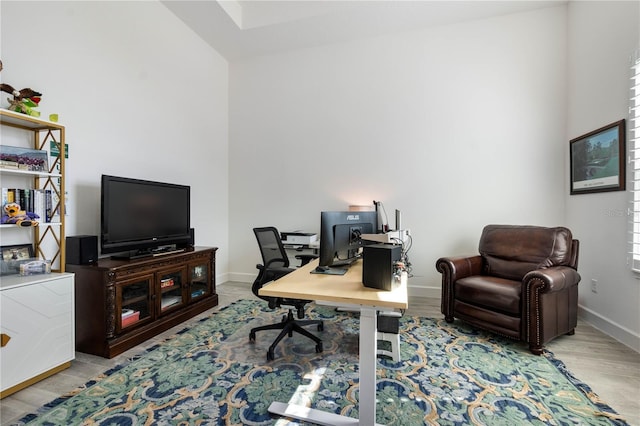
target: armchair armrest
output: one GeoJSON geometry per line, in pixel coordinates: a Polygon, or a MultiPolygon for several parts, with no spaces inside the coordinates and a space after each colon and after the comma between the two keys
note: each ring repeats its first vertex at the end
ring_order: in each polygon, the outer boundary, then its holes
{"type": "Polygon", "coordinates": [[[533,287],[539,287],[538,292],[551,293],[559,291],[578,284],[581,278],[578,272],[573,268],[566,266],[555,266],[549,268],[532,271],[526,274],[523,280],[523,291],[528,292],[533,287]]]}
{"type": "Polygon", "coordinates": [[[542,344],[562,333],[573,334],[577,321],[577,302],[578,292],[577,287],[581,277],[576,270],[568,266],[557,266],[533,271],[526,274],[523,280],[522,293],[524,312],[526,340],[529,344],[530,351],[535,354],[542,354],[542,344]],[[549,318],[545,318],[545,310],[544,306],[553,307],[546,310],[549,318]]]}
{"type": "Polygon", "coordinates": [[[437,260],[436,265],[436,269],[442,274],[441,305],[441,311],[444,315],[447,322],[453,322],[454,306],[455,293],[454,284],[458,279],[474,275],[480,275],[482,270],[482,257],[479,255],[472,256],[444,257],[437,260]]]}
{"type": "Polygon", "coordinates": [[[445,257],[439,259],[436,263],[436,269],[443,274],[443,285],[446,279],[448,282],[452,283],[461,278],[476,275],[480,275],[482,270],[482,258],[479,254],[474,256],[467,256],[445,257]]]}

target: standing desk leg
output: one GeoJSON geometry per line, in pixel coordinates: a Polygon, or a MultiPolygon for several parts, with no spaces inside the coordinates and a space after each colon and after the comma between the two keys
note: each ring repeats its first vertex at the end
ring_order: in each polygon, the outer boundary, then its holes
{"type": "Polygon", "coordinates": [[[359,425],[374,425],[376,417],[376,377],[377,355],[377,311],[375,308],[362,306],[360,316],[359,358],[359,425]]]}
{"type": "Polygon", "coordinates": [[[343,426],[352,425],[369,426],[373,425],[380,426],[375,422],[376,416],[376,389],[377,345],[377,308],[361,306],[360,313],[359,358],[359,420],[318,410],[274,401],[267,410],[272,413],[325,426],[343,426]]]}

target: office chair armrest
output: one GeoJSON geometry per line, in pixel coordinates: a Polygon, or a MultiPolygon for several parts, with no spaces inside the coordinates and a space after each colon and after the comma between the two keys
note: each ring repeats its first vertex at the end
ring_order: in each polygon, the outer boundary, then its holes
{"type": "Polygon", "coordinates": [[[312,254],[297,254],[299,255],[295,255],[295,258],[301,261],[301,266],[308,264],[311,260],[319,258],[318,257],[318,255],[312,254]]]}
{"type": "Polygon", "coordinates": [[[262,287],[265,284],[270,281],[276,280],[288,274],[295,270],[292,268],[282,266],[278,266],[266,267],[261,264],[257,264],[256,268],[260,271],[256,279],[252,288],[252,291],[257,294],[258,289],[262,287]]]}
{"type": "MultiPolygon", "coordinates": [[[[270,270],[281,269],[288,268],[288,266],[284,266],[285,264],[288,265],[288,261],[284,259],[276,258],[269,260],[263,267],[270,270]]],[[[260,270],[261,265],[257,265],[257,266],[260,270]]]]}

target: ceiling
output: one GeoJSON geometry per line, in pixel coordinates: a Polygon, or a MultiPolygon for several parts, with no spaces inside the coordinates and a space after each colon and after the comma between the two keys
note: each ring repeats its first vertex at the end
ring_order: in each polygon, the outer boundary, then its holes
{"type": "Polygon", "coordinates": [[[455,23],[526,11],[565,4],[566,0],[529,0],[495,1],[469,0],[465,1],[395,0],[353,0],[349,1],[331,0],[318,1],[220,0],[162,0],[162,3],[204,40],[228,60],[233,61],[260,55],[272,54],[289,50],[357,39],[392,33],[455,23]]]}

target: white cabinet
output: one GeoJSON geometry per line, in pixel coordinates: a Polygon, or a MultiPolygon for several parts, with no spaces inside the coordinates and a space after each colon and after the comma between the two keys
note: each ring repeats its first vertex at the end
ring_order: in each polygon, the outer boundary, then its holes
{"type": "Polygon", "coordinates": [[[74,275],[69,273],[53,273],[28,276],[4,276],[0,278],[0,331],[2,338],[2,346],[0,350],[0,396],[5,397],[61,370],[68,367],[75,356],[74,291],[74,275]]]}

